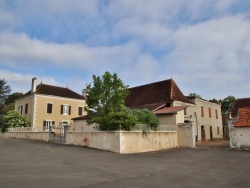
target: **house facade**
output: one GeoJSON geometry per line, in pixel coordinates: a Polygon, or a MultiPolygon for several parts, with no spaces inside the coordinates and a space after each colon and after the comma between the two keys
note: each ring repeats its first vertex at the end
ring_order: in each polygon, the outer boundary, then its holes
{"type": "Polygon", "coordinates": [[[73,91],[67,88],[60,87],[43,84],[36,85],[36,78],[33,78],[32,81],[31,90],[25,94],[15,102],[15,108],[20,114],[28,117],[30,121],[31,127],[35,128],[38,131],[49,131],[49,126],[62,127],[62,128],[66,125],[70,125],[69,129],[72,129],[72,118],[85,115],[84,108],[86,104],[85,101],[85,97],[76,93],[73,91]]]}
{"type": "Polygon", "coordinates": [[[192,119],[194,124],[196,139],[198,141],[203,141],[217,139],[222,139],[223,137],[223,129],[221,111],[221,105],[202,99],[195,97],[187,97],[188,100],[196,106],[189,107],[185,112],[185,121],[188,121],[191,117],[192,119]]]}

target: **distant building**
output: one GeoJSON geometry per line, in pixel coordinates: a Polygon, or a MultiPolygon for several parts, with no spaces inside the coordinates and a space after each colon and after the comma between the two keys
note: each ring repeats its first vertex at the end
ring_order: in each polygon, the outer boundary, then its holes
{"type": "Polygon", "coordinates": [[[193,123],[195,133],[197,141],[201,141],[217,139],[222,139],[223,137],[222,123],[221,112],[221,105],[210,102],[203,99],[198,98],[194,97],[185,97],[179,88],[176,84],[173,79],[169,79],[136,87],[129,88],[130,94],[125,101],[125,105],[130,108],[135,109],[141,109],[145,108],[155,113],[158,117],[160,121],[160,124],[165,125],[172,124],[177,125],[180,123],[193,123]]]}

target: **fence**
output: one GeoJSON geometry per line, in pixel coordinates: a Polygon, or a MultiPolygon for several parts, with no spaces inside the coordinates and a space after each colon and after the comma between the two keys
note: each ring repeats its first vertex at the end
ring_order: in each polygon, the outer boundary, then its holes
{"type": "Polygon", "coordinates": [[[36,128],[30,127],[17,127],[15,128],[7,128],[7,132],[36,132],[37,131],[36,128]]]}
{"type": "Polygon", "coordinates": [[[173,131],[177,131],[177,129],[176,125],[159,125],[156,130],[150,128],[150,126],[146,124],[138,124],[134,126],[133,131],[167,131],[165,132],[171,131],[169,132],[173,131]]]}

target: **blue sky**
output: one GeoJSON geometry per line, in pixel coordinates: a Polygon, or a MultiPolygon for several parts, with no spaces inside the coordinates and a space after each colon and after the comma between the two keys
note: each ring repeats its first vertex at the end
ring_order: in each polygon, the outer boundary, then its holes
{"type": "Polygon", "coordinates": [[[38,77],[38,83],[42,82],[46,84],[68,87],[80,94],[87,84],[92,82],[92,75],[101,75],[106,71],[118,74],[125,84],[131,87],[173,78],[184,94],[195,93],[200,94],[203,98],[208,100],[213,98],[222,99],[230,95],[240,98],[250,97],[250,0],[244,0],[135,0],[52,0],[0,0],[0,79],[5,79],[11,87],[13,92],[27,92],[31,87],[31,81],[33,77],[38,77]]]}

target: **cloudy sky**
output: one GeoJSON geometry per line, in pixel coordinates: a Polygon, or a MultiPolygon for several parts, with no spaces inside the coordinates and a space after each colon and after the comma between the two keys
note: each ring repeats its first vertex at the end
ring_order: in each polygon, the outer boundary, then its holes
{"type": "Polygon", "coordinates": [[[250,97],[250,0],[133,0],[16,0],[0,0],[0,79],[5,79],[11,87],[13,92],[27,92],[31,87],[31,78],[38,77],[38,83],[42,82],[46,84],[67,87],[79,93],[87,84],[92,82],[92,75],[101,75],[106,71],[118,74],[125,84],[131,87],[173,78],[184,94],[195,93],[200,94],[203,98],[208,100],[213,98],[222,99],[231,94],[237,98],[250,97]]]}

